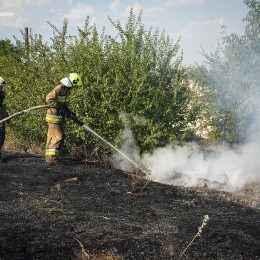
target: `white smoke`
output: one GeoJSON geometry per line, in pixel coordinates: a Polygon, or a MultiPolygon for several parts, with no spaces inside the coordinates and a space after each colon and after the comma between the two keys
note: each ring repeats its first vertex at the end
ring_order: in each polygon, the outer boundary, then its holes
{"type": "MultiPolygon", "coordinates": [[[[180,146],[176,144],[169,145],[166,147],[157,149],[151,154],[144,154],[141,158],[136,145],[126,117],[124,117],[125,128],[123,132],[120,150],[136,162],[141,162],[152,174],[153,180],[162,183],[180,186],[202,186],[206,185],[210,188],[220,189],[228,191],[234,191],[242,189],[245,185],[254,182],[260,181],[260,162],[259,158],[260,152],[260,142],[253,142],[231,149],[224,145],[215,148],[214,151],[204,151],[195,143],[191,143],[184,146],[180,146]]],[[[125,171],[132,172],[135,168],[133,164],[129,162],[119,154],[116,154],[114,159],[116,167],[125,171]]]]}
{"type": "Polygon", "coordinates": [[[207,154],[201,150],[197,144],[193,143],[183,147],[177,146],[168,146],[168,147],[155,150],[153,154],[147,154],[143,156],[143,159],[151,170],[157,173],[155,180],[159,182],[176,185],[192,186],[205,185],[218,189],[223,188],[231,191],[243,188],[244,184],[260,181],[260,162],[259,158],[260,150],[260,145],[256,143],[250,143],[233,150],[223,146],[218,148],[218,150],[207,154]]]}
{"type": "MultiPolygon", "coordinates": [[[[121,138],[120,151],[128,157],[135,162],[138,162],[140,157],[139,155],[140,153],[138,148],[135,142],[132,132],[130,128],[130,124],[128,116],[126,113],[122,113],[119,115],[119,119],[124,123],[124,129],[121,138]]],[[[134,164],[127,160],[122,156],[118,153],[114,155],[114,161],[115,167],[124,171],[132,172],[135,168],[136,168],[134,164]]]]}

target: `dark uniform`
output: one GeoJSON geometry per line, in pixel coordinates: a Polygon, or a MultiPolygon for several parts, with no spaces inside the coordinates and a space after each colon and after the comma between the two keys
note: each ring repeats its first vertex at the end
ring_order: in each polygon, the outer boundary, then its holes
{"type": "MultiPolygon", "coordinates": [[[[6,109],[5,96],[5,92],[3,90],[3,86],[7,85],[6,84],[6,83],[2,77],[0,77],[0,120],[4,119],[4,118],[8,117],[8,114],[6,109]]],[[[0,159],[2,159],[2,153],[1,153],[3,145],[4,145],[5,141],[5,123],[1,123],[3,124],[0,124],[0,159]]]]}

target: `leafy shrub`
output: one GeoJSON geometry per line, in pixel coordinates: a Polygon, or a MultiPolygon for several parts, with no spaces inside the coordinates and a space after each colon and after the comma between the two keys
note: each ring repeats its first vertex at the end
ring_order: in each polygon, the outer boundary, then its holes
{"type": "MultiPolygon", "coordinates": [[[[77,72],[82,75],[83,87],[73,90],[70,108],[75,112],[82,121],[110,142],[114,144],[119,144],[123,128],[123,123],[119,117],[120,113],[125,113],[129,116],[133,133],[137,143],[142,152],[150,151],[159,146],[163,146],[172,140],[185,141],[186,118],[194,118],[194,111],[188,109],[188,104],[191,98],[187,82],[187,69],[182,66],[182,56],[178,54],[180,50],[179,40],[174,44],[165,34],[153,29],[145,30],[141,20],[141,13],[136,17],[131,9],[127,23],[123,27],[119,21],[115,22],[108,18],[118,32],[118,37],[98,33],[96,27],[90,27],[89,18],[86,19],[84,28],[78,28],[78,35],[68,35],[68,20],[65,19],[61,31],[49,22],[53,30],[53,36],[50,44],[44,43],[41,35],[34,35],[30,30],[29,49],[25,45],[25,39],[21,40],[16,39],[16,45],[11,44],[8,40],[2,42],[6,45],[0,50],[2,56],[5,52],[4,63],[8,65],[2,69],[2,75],[9,82],[8,95],[10,113],[44,103],[46,94],[59,84],[59,80],[71,72],[77,72]]],[[[30,115],[13,120],[12,131],[22,142],[44,146],[46,132],[44,118],[45,111],[37,112],[38,116],[30,115]]],[[[66,141],[67,146],[82,145],[99,154],[109,150],[104,143],[72,122],[67,122],[66,141]]]]}

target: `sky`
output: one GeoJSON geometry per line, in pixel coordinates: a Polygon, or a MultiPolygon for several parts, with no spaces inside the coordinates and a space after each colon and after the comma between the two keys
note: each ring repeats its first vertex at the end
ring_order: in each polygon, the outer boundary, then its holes
{"type": "Polygon", "coordinates": [[[18,39],[22,37],[21,31],[26,27],[31,28],[34,34],[41,34],[45,42],[50,42],[49,39],[52,35],[53,30],[47,22],[54,24],[57,28],[61,28],[65,17],[69,20],[69,32],[72,34],[77,34],[77,27],[83,27],[86,17],[89,16],[91,24],[95,24],[100,32],[104,26],[107,34],[113,35],[115,32],[108,16],[114,21],[119,20],[123,25],[126,21],[131,7],[135,14],[139,14],[142,9],[142,20],[146,29],[157,28],[162,32],[169,36],[175,43],[180,37],[180,45],[184,56],[183,64],[188,65],[201,64],[205,59],[201,53],[203,48],[207,53],[215,50],[218,41],[223,35],[221,27],[225,24],[227,33],[235,33],[239,35],[243,34],[245,25],[243,21],[248,11],[246,6],[242,0],[140,0],[138,1],[126,0],[36,0],[0,0],[0,39],[8,39],[13,40],[15,35],[18,39]]]}

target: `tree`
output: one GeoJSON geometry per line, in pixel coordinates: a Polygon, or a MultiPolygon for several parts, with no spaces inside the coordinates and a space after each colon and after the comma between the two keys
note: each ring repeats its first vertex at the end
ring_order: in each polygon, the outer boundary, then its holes
{"type": "Polygon", "coordinates": [[[256,131],[256,113],[259,113],[258,106],[260,73],[259,75],[260,55],[260,43],[259,39],[260,35],[260,5],[258,0],[245,0],[244,2],[250,10],[244,20],[245,24],[245,33],[241,36],[231,33],[224,36],[217,49],[214,53],[205,54],[208,71],[207,72],[207,85],[210,89],[212,98],[215,102],[213,113],[219,134],[218,139],[227,142],[231,144],[245,141],[252,133],[256,131]]]}
{"type": "MultiPolygon", "coordinates": [[[[77,72],[82,75],[83,87],[74,91],[72,97],[71,108],[79,117],[83,121],[107,140],[115,144],[119,144],[123,128],[123,123],[120,119],[120,114],[127,114],[131,123],[130,127],[142,152],[150,151],[159,146],[163,146],[172,140],[184,141],[187,130],[186,126],[188,118],[192,118],[193,111],[187,108],[191,97],[187,82],[187,68],[182,66],[182,54],[179,54],[180,48],[179,40],[174,44],[168,36],[152,28],[147,31],[142,23],[141,12],[137,17],[131,9],[127,22],[124,26],[119,22],[110,21],[118,32],[119,37],[114,37],[105,34],[105,28],[100,35],[95,26],[90,26],[88,16],[86,19],[84,28],[78,28],[78,35],[68,35],[68,20],[65,19],[61,31],[49,22],[53,29],[53,36],[50,44],[43,43],[41,35],[34,35],[30,29],[29,60],[21,56],[20,64],[12,81],[12,88],[10,92],[13,101],[16,105],[15,110],[19,110],[44,103],[45,96],[59,81],[65,75],[71,72],[77,72]]],[[[14,131],[18,131],[20,139],[24,142],[44,144],[45,134],[42,129],[45,120],[43,116],[17,120],[14,125],[14,131]]],[[[68,121],[67,125],[68,129],[66,141],[68,145],[83,145],[99,154],[107,150],[105,144],[74,124],[68,121]]],[[[22,53],[26,53],[24,40],[16,40],[16,46],[22,53]]],[[[11,69],[6,71],[11,75],[11,69]]]]}

